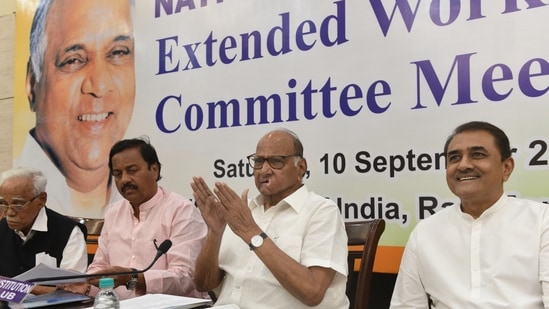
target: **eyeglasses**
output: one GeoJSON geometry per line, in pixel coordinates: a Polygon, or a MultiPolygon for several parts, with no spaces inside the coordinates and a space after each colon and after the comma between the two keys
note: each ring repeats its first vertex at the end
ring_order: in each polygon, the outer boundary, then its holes
{"type": "Polygon", "coordinates": [[[267,161],[271,168],[276,169],[280,169],[284,167],[287,158],[293,157],[298,156],[296,157],[301,157],[301,155],[297,154],[285,155],[277,156],[263,157],[259,157],[254,154],[250,154],[252,155],[247,156],[248,161],[250,165],[251,166],[255,169],[261,169],[266,161],[267,161]]]}
{"type": "Polygon", "coordinates": [[[24,207],[25,207],[35,200],[41,193],[39,193],[33,197],[27,202],[23,204],[14,204],[10,205],[6,204],[6,202],[2,200],[0,202],[0,210],[1,212],[5,212],[10,208],[16,212],[18,212],[22,211],[24,207]]]}

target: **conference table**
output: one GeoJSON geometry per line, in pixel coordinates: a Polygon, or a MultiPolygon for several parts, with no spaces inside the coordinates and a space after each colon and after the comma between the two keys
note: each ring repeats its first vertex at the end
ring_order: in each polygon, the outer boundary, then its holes
{"type": "MultiPolygon", "coordinates": [[[[138,309],[143,308],[152,309],[150,308],[159,309],[165,308],[200,309],[208,308],[227,309],[239,309],[239,307],[235,305],[222,305],[218,306],[212,305],[210,300],[162,294],[147,294],[145,295],[120,301],[120,309],[138,309]]],[[[39,308],[56,309],[75,308],[73,309],[86,308],[93,309],[93,298],[89,298],[88,300],[51,305],[41,306],[28,306],[13,305],[9,306],[4,303],[0,303],[0,309],[6,308],[39,308]]]]}

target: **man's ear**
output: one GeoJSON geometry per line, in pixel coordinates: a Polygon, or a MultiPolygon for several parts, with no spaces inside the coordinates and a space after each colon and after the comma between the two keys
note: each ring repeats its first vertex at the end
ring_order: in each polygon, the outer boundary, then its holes
{"type": "Polygon", "coordinates": [[[515,163],[513,158],[511,157],[510,157],[503,162],[503,182],[505,182],[509,179],[511,174],[514,169],[515,163]]]}
{"type": "Polygon", "coordinates": [[[300,168],[299,172],[300,176],[300,178],[302,178],[306,175],[307,171],[307,163],[306,159],[302,157],[299,162],[298,165],[300,168]]]}
{"type": "Polygon", "coordinates": [[[160,181],[160,167],[158,163],[153,163],[150,168],[152,170],[156,173],[157,182],[159,179],[160,181]]]}
{"type": "Polygon", "coordinates": [[[45,205],[47,201],[47,192],[43,191],[45,192],[42,192],[38,198],[42,203],[42,205],[45,205]]]}
{"type": "Polygon", "coordinates": [[[35,112],[35,101],[34,88],[36,85],[36,77],[31,64],[31,60],[29,59],[27,63],[27,70],[25,86],[25,90],[27,97],[29,101],[30,110],[34,112],[35,112]]]}

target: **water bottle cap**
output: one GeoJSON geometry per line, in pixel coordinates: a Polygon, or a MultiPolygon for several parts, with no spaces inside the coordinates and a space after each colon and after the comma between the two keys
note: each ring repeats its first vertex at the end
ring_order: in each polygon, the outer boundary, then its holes
{"type": "Polygon", "coordinates": [[[112,278],[101,278],[99,281],[99,288],[110,288],[114,287],[114,279],[112,278]]]}

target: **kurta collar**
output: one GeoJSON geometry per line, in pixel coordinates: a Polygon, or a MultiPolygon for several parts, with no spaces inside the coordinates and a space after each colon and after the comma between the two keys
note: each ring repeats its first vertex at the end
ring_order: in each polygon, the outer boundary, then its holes
{"type": "Polygon", "coordinates": [[[475,219],[470,215],[462,211],[458,204],[456,208],[456,209],[461,217],[467,220],[475,221],[476,220],[480,220],[491,217],[491,216],[502,208],[507,202],[509,198],[506,194],[502,194],[502,196],[491,206],[487,209],[476,219],[475,219]]]}
{"type": "MultiPolygon", "coordinates": [[[[165,194],[163,189],[159,186],[157,184],[157,191],[154,196],[150,199],[139,205],[139,207],[140,213],[149,211],[151,209],[163,198],[165,194]]],[[[131,203],[130,206],[131,208],[131,203]]]]}

